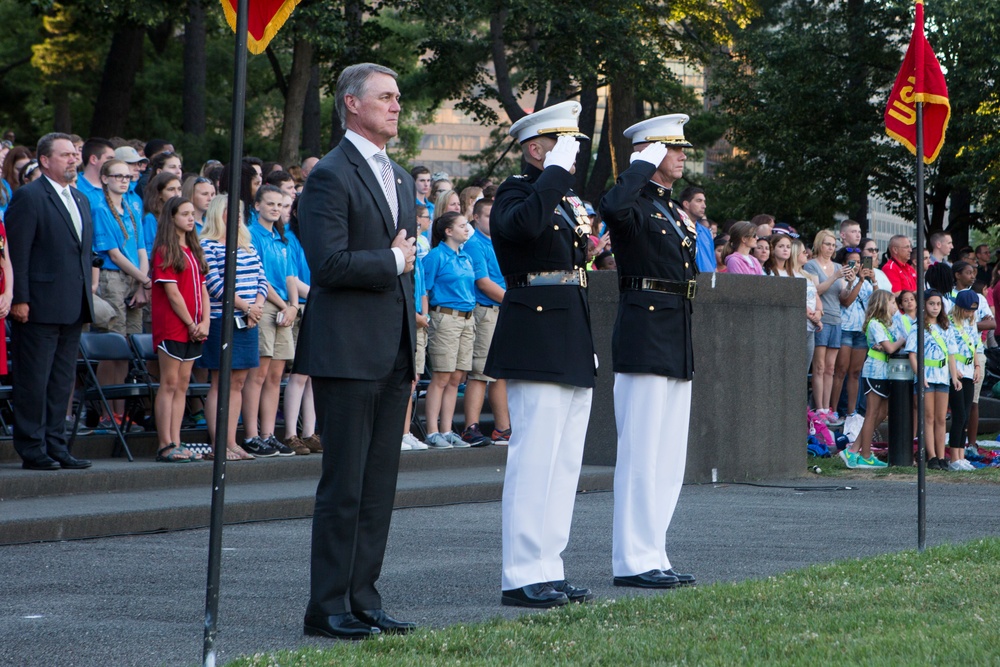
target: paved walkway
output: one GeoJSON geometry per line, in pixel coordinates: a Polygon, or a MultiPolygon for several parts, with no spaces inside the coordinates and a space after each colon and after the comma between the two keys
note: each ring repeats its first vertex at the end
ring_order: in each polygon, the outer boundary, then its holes
{"type": "MultiPolygon", "coordinates": [[[[208,530],[83,541],[0,547],[4,586],[0,601],[0,665],[82,667],[173,665],[198,665],[201,659],[208,530]]],[[[896,481],[848,481],[853,490],[823,490],[824,478],[787,482],[786,488],[741,485],[691,486],[684,488],[671,531],[670,553],[676,567],[697,574],[702,584],[762,577],[814,563],[914,548],[916,544],[916,484],[896,481]]],[[[381,588],[389,612],[427,626],[441,626],[525,613],[499,606],[500,504],[493,502],[401,510],[395,513],[381,588]]],[[[225,530],[219,645],[221,661],[257,651],[292,648],[319,641],[302,637],[301,622],[307,595],[310,521],[296,520],[232,526],[225,530]]],[[[571,541],[565,556],[568,577],[575,583],[590,586],[604,599],[637,593],[611,586],[610,557],[612,494],[596,493],[578,497],[571,541]]],[[[975,509],[1000,505],[1000,486],[941,483],[928,485],[928,545],[1000,534],[1000,526],[975,509]]]]}

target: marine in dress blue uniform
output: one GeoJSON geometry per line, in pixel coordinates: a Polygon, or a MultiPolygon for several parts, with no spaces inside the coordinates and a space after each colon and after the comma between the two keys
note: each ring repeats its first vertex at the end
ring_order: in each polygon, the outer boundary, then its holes
{"type": "Polygon", "coordinates": [[[565,579],[561,554],[568,540],[588,421],[596,366],[587,299],[585,263],[590,223],[582,202],[571,190],[580,134],[578,127],[580,104],[568,101],[521,118],[509,131],[520,142],[527,167],[523,175],[508,178],[498,189],[491,214],[491,235],[496,255],[507,284],[484,374],[507,381],[512,434],[510,439],[503,495],[502,605],[548,607],[592,599],[590,590],[570,585],[565,579]]]}
{"type": "Polygon", "coordinates": [[[630,164],[601,202],[601,212],[610,232],[620,279],[619,307],[612,339],[615,409],[618,443],[614,488],[615,498],[612,565],[615,585],[665,589],[695,582],[694,576],[673,571],[665,549],[666,532],[680,493],[685,467],[693,369],[691,330],[692,302],[695,296],[697,225],[671,198],[671,185],[683,175],[684,149],[691,146],[682,135],[687,115],[675,114],[648,119],[624,131],[636,149],[630,164]]]}

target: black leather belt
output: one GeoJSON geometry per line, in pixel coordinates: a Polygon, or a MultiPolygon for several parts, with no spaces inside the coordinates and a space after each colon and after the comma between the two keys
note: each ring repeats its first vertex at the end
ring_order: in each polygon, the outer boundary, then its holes
{"type": "Polygon", "coordinates": [[[676,281],[660,279],[639,277],[621,277],[620,282],[620,290],[651,291],[679,295],[690,300],[695,299],[697,288],[696,280],[684,281],[676,281]]]}
{"type": "Polygon", "coordinates": [[[442,307],[436,306],[431,308],[432,311],[439,312],[443,314],[463,317],[464,319],[468,319],[472,317],[475,311],[461,311],[447,307],[442,307]]]}
{"type": "Polygon", "coordinates": [[[587,287],[587,277],[585,269],[579,268],[572,270],[549,271],[518,274],[504,276],[508,288],[514,288],[534,286],[556,286],[561,285],[587,287]]]}

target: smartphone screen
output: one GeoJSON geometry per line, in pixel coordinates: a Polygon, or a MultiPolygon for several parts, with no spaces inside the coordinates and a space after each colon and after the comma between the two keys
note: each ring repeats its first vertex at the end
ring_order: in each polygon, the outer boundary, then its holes
{"type": "Polygon", "coordinates": [[[848,268],[852,270],[854,270],[855,269],[857,265],[857,261],[855,260],[849,260],[848,263],[848,268]]]}
{"type": "Polygon", "coordinates": [[[873,270],[873,257],[863,257],[862,260],[862,268],[866,270],[873,270]]]}

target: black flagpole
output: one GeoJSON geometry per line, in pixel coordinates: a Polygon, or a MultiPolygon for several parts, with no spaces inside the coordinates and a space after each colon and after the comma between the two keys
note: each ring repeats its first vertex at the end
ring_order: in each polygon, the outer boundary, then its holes
{"type": "Polygon", "coordinates": [[[918,478],[918,550],[922,552],[925,548],[926,540],[926,463],[924,366],[924,271],[923,252],[924,246],[924,162],[923,102],[916,102],[916,210],[917,244],[915,261],[917,270],[917,375],[916,381],[917,393],[918,478]]]}
{"type": "Polygon", "coordinates": [[[232,341],[234,326],[236,264],[241,205],[240,190],[245,108],[248,28],[248,0],[237,0],[234,78],[232,109],[230,167],[229,171],[226,245],[220,362],[215,437],[210,536],[204,631],[203,667],[215,667],[222,544],[226,456],[228,440],[229,401],[232,365],[232,341]]]}

